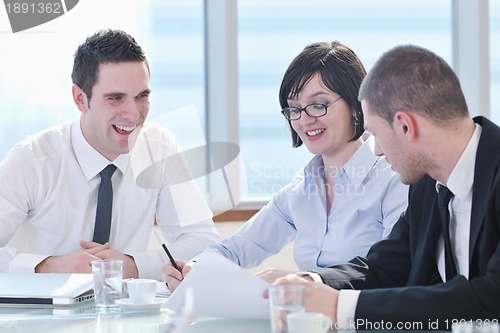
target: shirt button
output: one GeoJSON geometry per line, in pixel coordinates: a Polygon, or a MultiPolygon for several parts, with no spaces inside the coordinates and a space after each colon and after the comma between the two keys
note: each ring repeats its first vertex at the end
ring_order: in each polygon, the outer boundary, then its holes
{"type": "Polygon", "coordinates": [[[335,193],[336,194],[342,194],[344,191],[344,185],[338,184],[334,187],[335,193]]]}

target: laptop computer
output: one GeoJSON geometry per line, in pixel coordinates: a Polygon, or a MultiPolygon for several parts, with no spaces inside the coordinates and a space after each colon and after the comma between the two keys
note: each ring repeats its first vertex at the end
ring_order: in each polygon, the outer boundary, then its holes
{"type": "Polygon", "coordinates": [[[28,305],[45,306],[67,306],[81,303],[93,299],[94,295],[93,290],[93,274],[47,273],[0,273],[0,306],[24,306],[28,305]]]}

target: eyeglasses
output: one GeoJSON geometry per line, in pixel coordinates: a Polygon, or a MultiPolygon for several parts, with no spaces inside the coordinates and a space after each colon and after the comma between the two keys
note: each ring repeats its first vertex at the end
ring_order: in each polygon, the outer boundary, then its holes
{"type": "Polygon", "coordinates": [[[343,98],[339,96],[339,98],[329,104],[325,104],[315,103],[308,105],[303,108],[292,107],[284,108],[281,112],[287,119],[292,121],[297,120],[301,118],[301,113],[304,112],[310,117],[317,118],[324,116],[327,112],[327,108],[343,98]]]}

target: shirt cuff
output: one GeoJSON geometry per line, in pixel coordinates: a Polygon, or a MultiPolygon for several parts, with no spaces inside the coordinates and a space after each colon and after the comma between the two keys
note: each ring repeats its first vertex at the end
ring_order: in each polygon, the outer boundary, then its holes
{"type": "Polygon", "coordinates": [[[11,261],[9,265],[9,272],[14,273],[34,273],[36,266],[48,257],[47,255],[30,254],[26,253],[22,253],[16,255],[11,261]]]}
{"type": "Polygon", "coordinates": [[[134,259],[138,272],[138,277],[141,278],[155,279],[156,280],[161,281],[161,272],[162,258],[159,251],[152,251],[150,252],[146,252],[130,254],[134,259]]]}
{"type": "Polygon", "coordinates": [[[318,273],[312,272],[300,271],[302,272],[298,272],[295,274],[301,277],[304,276],[309,276],[315,283],[319,283],[323,284],[323,281],[321,277],[318,273]]]}
{"type": "Polygon", "coordinates": [[[337,306],[337,321],[336,328],[341,329],[345,328],[346,329],[353,327],[355,320],[355,312],[359,296],[361,291],[359,290],[340,290],[339,295],[337,306]]]}

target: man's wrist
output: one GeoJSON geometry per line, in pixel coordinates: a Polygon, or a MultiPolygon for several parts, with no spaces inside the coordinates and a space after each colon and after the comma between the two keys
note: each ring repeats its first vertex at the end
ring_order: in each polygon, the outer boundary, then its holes
{"type": "Polygon", "coordinates": [[[50,257],[47,257],[41,261],[35,266],[34,271],[36,273],[49,273],[52,271],[46,267],[49,267],[50,265],[50,261],[51,261],[53,257],[49,256],[50,257]]]}
{"type": "Polygon", "coordinates": [[[298,276],[308,280],[312,282],[319,283],[323,283],[323,281],[321,277],[318,273],[311,271],[301,271],[296,273],[294,273],[298,276]]]}

